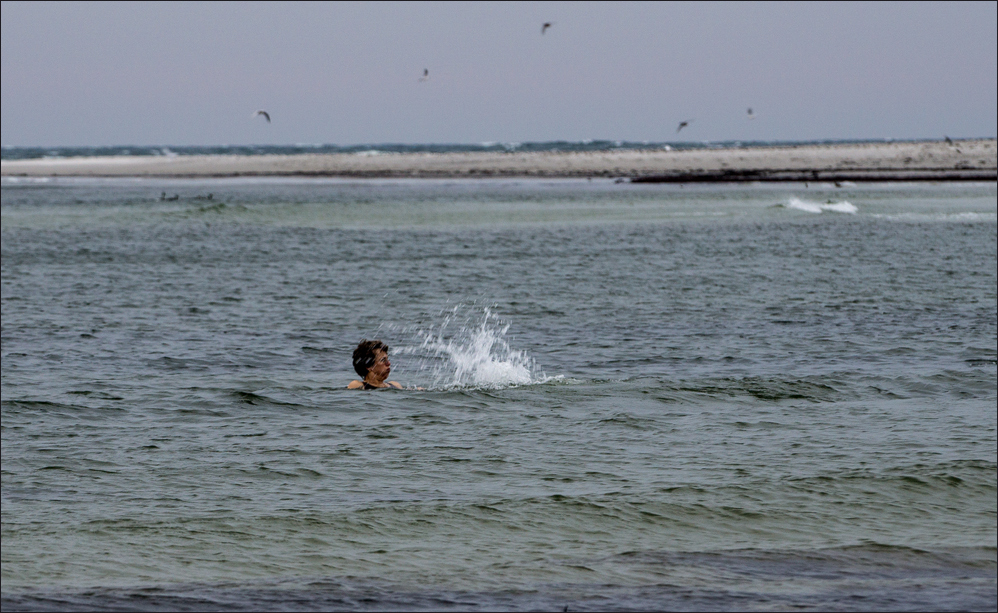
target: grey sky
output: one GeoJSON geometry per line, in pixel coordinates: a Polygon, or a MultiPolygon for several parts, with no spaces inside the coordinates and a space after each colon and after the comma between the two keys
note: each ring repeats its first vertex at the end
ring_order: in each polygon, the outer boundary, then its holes
{"type": "Polygon", "coordinates": [[[35,3],[2,2],[1,140],[3,145],[242,144],[531,141],[600,139],[677,140],[972,137],[998,134],[998,3],[898,3],[742,4],[544,3],[309,4],[35,3]],[[257,108],[271,112],[273,124],[252,115],[257,108]],[[677,123],[696,119],[677,136],[677,123]],[[543,37],[540,31],[544,21],[555,22],[543,37]],[[430,81],[418,82],[424,68],[430,71],[430,81]],[[748,121],[746,107],[752,107],[758,118],[748,121]]]}

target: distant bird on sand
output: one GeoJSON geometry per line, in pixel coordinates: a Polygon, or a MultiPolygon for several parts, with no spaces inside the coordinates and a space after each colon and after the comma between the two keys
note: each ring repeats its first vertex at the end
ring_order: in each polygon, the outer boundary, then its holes
{"type": "Polygon", "coordinates": [[[418,80],[421,82],[428,81],[430,77],[429,76],[429,70],[424,68],[423,74],[418,80]]]}
{"type": "Polygon", "coordinates": [[[949,145],[953,145],[953,141],[950,137],[946,136],[944,136],[944,138],[945,142],[949,145]]]}
{"type": "Polygon", "coordinates": [[[550,28],[553,24],[553,22],[546,22],[542,24],[541,34],[544,35],[546,31],[546,30],[550,28]]]}
{"type": "Polygon", "coordinates": [[[676,131],[677,135],[682,129],[686,127],[691,123],[693,122],[693,118],[689,120],[681,121],[678,126],[676,131]]]}
{"type": "Polygon", "coordinates": [[[258,110],[254,113],[254,117],[259,116],[261,115],[265,117],[265,118],[268,123],[271,123],[271,119],[269,114],[267,111],[263,110],[258,110]]]}
{"type": "Polygon", "coordinates": [[[755,116],[751,107],[750,106],[747,110],[748,119],[752,121],[755,117],[755,116]]]}

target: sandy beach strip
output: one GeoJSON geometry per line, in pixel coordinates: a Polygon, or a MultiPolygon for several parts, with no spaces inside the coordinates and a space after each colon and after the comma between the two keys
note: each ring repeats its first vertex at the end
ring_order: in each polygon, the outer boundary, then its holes
{"type": "Polygon", "coordinates": [[[0,176],[165,177],[311,176],[322,177],[368,178],[611,177],[646,182],[835,181],[944,181],[953,180],[998,181],[998,149],[995,138],[973,140],[811,145],[678,150],[631,150],[588,152],[491,152],[259,155],[141,156],[54,158],[0,161],[0,176]]]}

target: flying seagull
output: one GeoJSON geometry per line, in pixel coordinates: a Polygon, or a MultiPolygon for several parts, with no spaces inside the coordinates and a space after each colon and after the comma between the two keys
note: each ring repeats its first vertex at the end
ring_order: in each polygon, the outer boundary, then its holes
{"type": "Polygon", "coordinates": [[[546,31],[546,30],[550,28],[553,24],[553,22],[546,22],[542,24],[541,34],[544,35],[546,31]]]}
{"type": "Polygon", "coordinates": [[[271,119],[269,114],[267,111],[263,110],[257,110],[254,115],[254,117],[259,116],[261,115],[265,117],[266,121],[271,124],[271,119]]]}
{"type": "Polygon", "coordinates": [[[429,79],[429,70],[424,68],[423,75],[418,80],[421,82],[430,80],[429,79]]]}
{"type": "Polygon", "coordinates": [[[753,111],[753,110],[750,106],[747,110],[748,120],[749,118],[751,120],[755,118],[753,111]]]}
{"type": "Polygon", "coordinates": [[[685,120],[680,122],[677,128],[676,133],[678,134],[682,129],[686,127],[691,123],[693,122],[693,118],[689,120],[685,120]]]}

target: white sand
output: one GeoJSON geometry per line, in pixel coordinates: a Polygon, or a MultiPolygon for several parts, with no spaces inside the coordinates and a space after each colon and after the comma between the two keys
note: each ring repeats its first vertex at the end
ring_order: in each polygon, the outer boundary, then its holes
{"type": "Polygon", "coordinates": [[[110,176],[155,177],[265,176],[302,175],[358,177],[479,177],[502,176],[586,177],[631,177],[666,174],[749,170],[838,171],[995,170],[998,166],[998,150],[995,139],[955,141],[952,145],[940,142],[847,144],[725,149],[610,151],[606,152],[446,153],[320,154],[243,156],[231,155],[141,157],[107,157],[13,160],[0,162],[0,173],[4,176],[110,176]]]}

